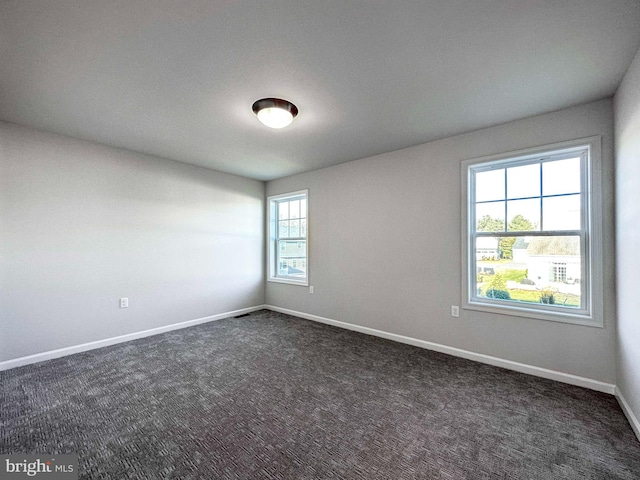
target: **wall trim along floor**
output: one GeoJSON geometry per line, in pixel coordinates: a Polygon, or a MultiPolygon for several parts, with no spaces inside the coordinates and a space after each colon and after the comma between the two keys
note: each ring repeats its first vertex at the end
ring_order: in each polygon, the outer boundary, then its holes
{"type": "Polygon", "coordinates": [[[86,351],[104,347],[162,333],[245,314],[264,309],[270,310],[329,325],[383,338],[402,343],[515,371],[615,395],[635,434],[640,441],[640,422],[633,412],[620,391],[615,385],[587,378],[478,353],[384,331],[279,307],[264,304],[182,322],[96,341],[40,353],[0,362],[0,371],[6,370],[86,351]]]}
{"type": "Polygon", "coordinates": [[[0,371],[6,370],[82,352],[159,334],[170,331],[189,327],[208,322],[215,321],[267,308],[265,305],[259,305],[200,318],[169,325],[95,341],[45,352],[40,353],[0,362],[0,371]]]}
{"type": "Polygon", "coordinates": [[[625,399],[620,390],[616,387],[615,391],[615,395],[624,413],[639,441],[640,441],[640,422],[631,409],[631,408],[625,399]]]}
{"type": "Polygon", "coordinates": [[[267,309],[301,318],[395,341],[487,364],[590,389],[610,394],[616,394],[615,385],[587,378],[478,353],[384,331],[279,307],[268,305],[259,305],[246,308],[137,332],[40,353],[0,362],[0,371],[48,360],[129,341],[162,333],[235,316],[263,309],[267,309]]]}
{"type": "Polygon", "coordinates": [[[302,318],[383,338],[435,351],[511,370],[590,389],[610,394],[615,394],[615,385],[587,378],[504,359],[431,342],[388,332],[335,320],[278,307],[267,305],[265,308],[278,312],[295,316],[302,318]]]}

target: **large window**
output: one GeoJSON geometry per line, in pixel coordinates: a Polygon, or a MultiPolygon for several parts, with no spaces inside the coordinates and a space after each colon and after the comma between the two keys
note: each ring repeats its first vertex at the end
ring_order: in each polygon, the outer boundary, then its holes
{"type": "Polygon", "coordinates": [[[307,210],[308,190],[268,197],[269,233],[268,251],[269,273],[269,280],[279,282],[304,285],[308,285],[307,263],[307,253],[308,249],[307,238],[308,217],[307,210]]]}
{"type": "Polygon", "coordinates": [[[464,248],[465,308],[591,325],[602,325],[602,303],[601,254],[599,202],[599,137],[492,157],[462,162],[466,194],[464,205],[464,248]]]}

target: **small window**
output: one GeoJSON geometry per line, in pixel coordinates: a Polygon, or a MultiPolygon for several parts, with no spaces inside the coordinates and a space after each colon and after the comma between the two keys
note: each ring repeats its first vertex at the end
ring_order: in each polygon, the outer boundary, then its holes
{"type": "Polygon", "coordinates": [[[268,247],[269,281],[304,285],[308,285],[307,262],[307,252],[308,248],[307,235],[308,210],[307,206],[308,190],[268,197],[268,205],[269,243],[268,247]]]}
{"type": "Polygon", "coordinates": [[[463,302],[465,308],[545,319],[602,326],[601,238],[595,232],[600,232],[599,136],[585,140],[493,157],[463,162],[463,177],[466,200],[463,204],[463,227],[465,295],[463,302]]]}
{"type": "Polygon", "coordinates": [[[552,278],[555,283],[567,283],[567,270],[566,263],[555,263],[554,261],[553,267],[552,278]]]}

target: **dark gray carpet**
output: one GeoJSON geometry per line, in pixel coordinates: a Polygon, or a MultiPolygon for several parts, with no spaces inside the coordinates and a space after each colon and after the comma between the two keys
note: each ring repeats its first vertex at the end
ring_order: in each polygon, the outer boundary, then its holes
{"type": "Polygon", "coordinates": [[[244,318],[224,320],[20,368],[0,373],[0,453],[79,453],[81,478],[110,479],[475,479],[640,479],[640,446],[613,396],[549,381],[267,311],[261,311],[244,318]]]}

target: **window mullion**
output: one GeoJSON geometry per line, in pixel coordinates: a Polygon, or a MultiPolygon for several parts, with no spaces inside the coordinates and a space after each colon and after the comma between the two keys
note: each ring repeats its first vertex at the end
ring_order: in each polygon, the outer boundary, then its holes
{"type": "Polygon", "coordinates": [[[506,167],[504,170],[504,196],[503,194],[504,202],[504,230],[505,232],[508,230],[508,226],[507,205],[507,173],[508,169],[506,167]]]}
{"type": "Polygon", "coordinates": [[[486,232],[475,232],[473,233],[479,237],[492,237],[496,236],[501,237],[511,236],[518,237],[553,236],[578,236],[582,234],[583,230],[570,230],[548,231],[535,231],[508,231],[486,232]]]}
{"type": "Polygon", "coordinates": [[[543,205],[543,171],[542,162],[540,162],[539,169],[539,194],[540,192],[539,207],[540,227],[541,231],[544,231],[543,205]]]}

